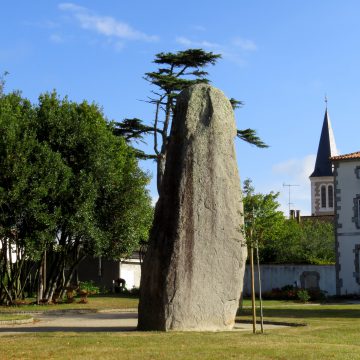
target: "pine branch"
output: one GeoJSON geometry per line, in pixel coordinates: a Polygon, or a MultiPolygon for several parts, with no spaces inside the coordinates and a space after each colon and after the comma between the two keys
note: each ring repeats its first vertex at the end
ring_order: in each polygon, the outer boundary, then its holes
{"type": "Polygon", "coordinates": [[[261,140],[259,136],[257,135],[255,130],[253,129],[248,128],[248,129],[241,130],[237,130],[237,137],[244,141],[256,146],[256,147],[261,148],[268,148],[269,146],[261,140]]]}
{"type": "Polygon", "coordinates": [[[126,119],[121,122],[114,123],[115,127],[114,126],[113,132],[115,135],[124,137],[126,141],[135,140],[142,140],[144,134],[147,134],[157,132],[162,134],[162,130],[149,126],[143,124],[142,120],[135,118],[130,119],[126,119]]]}
{"type": "Polygon", "coordinates": [[[153,154],[147,154],[143,151],[132,147],[132,148],[134,152],[135,157],[140,160],[148,160],[150,159],[155,160],[159,157],[157,155],[153,154]]]}
{"type": "Polygon", "coordinates": [[[233,98],[230,98],[229,100],[233,109],[234,110],[239,108],[243,106],[244,104],[244,102],[237,100],[233,98]]]}
{"type": "Polygon", "coordinates": [[[153,63],[161,64],[165,64],[175,66],[177,67],[186,65],[188,67],[203,67],[209,64],[214,65],[219,58],[221,58],[221,54],[214,54],[211,52],[206,52],[201,49],[189,49],[184,51],[180,51],[176,53],[162,53],[156,54],[156,58],[153,63]]]}

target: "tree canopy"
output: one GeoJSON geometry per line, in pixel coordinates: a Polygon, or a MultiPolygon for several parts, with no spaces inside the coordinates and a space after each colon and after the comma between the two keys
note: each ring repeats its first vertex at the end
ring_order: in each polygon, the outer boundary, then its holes
{"type": "Polygon", "coordinates": [[[117,137],[97,106],[93,104],[71,102],[66,98],[62,99],[54,92],[41,95],[38,104],[34,105],[16,93],[0,96],[0,130],[2,137],[0,143],[0,267],[0,302],[11,302],[23,293],[28,277],[28,264],[38,269],[41,260],[47,251],[48,269],[48,278],[44,288],[43,298],[50,300],[55,292],[65,288],[70,281],[77,264],[87,255],[105,256],[111,258],[124,257],[137,248],[140,241],[145,239],[152,219],[152,210],[150,198],[144,187],[150,179],[139,168],[133,151],[121,137],[117,137]],[[12,250],[17,253],[17,262],[12,262],[9,254],[12,250]]]}
{"type": "Polygon", "coordinates": [[[245,227],[245,235],[249,246],[259,246],[260,259],[262,263],[269,263],[284,264],[288,263],[317,264],[330,264],[335,262],[335,248],[334,225],[331,223],[320,221],[315,218],[306,220],[299,222],[293,219],[286,219],[282,212],[278,210],[280,206],[278,199],[279,193],[271,192],[267,194],[256,193],[251,181],[248,179],[244,181],[243,192],[245,227]]]}
{"type": "Polygon", "coordinates": [[[255,190],[250,179],[245,179],[243,187],[244,221],[245,225],[245,233],[248,245],[253,246],[257,244],[263,249],[270,239],[276,238],[278,237],[285,220],[283,213],[277,209],[281,206],[277,201],[279,194],[271,192],[268,194],[255,193],[255,190]]]}
{"type": "MultiPolygon", "coordinates": [[[[147,154],[143,152],[137,151],[137,157],[144,159],[153,159],[157,161],[157,182],[158,192],[160,193],[162,177],[164,172],[168,139],[177,96],[180,92],[191,85],[201,83],[209,83],[208,74],[204,69],[207,65],[215,65],[217,60],[221,58],[221,55],[199,49],[189,49],[173,53],[169,52],[156,54],[154,62],[158,67],[156,71],[145,73],[144,79],[155,87],[147,101],[151,104],[155,106],[154,118],[146,121],[136,118],[130,118],[116,123],[115,134],[123,136],[128,141],[133,140],[138,141],[142,141],[145,135],[151,134],[153,137],[153,154],[147,154]]],[[[237,130],[237,137],[259,147],[268,147],[257,135],[254,129],[246,129],[244,130],[237,130]]],[[[232,98],[230,101],[234,109],[243,103],[232,98]]]]}

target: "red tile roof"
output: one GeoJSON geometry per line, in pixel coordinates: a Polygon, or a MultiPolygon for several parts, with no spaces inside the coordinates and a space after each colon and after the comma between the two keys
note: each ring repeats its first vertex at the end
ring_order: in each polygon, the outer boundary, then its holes
{"type": "Polygon", "coordinates": [[[336,156],[331,157],[330,159],[333,161],[341,160],[345,160],[360,159],[360,151],[356,152],[355,152],[347,154],[336,156]]]}

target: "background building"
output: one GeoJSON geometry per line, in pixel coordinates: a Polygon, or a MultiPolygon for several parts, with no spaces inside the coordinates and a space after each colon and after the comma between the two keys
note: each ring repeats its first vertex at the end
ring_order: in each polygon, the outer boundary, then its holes
{"type": "Polygon", "coordinates": [[[336,289],[338,295],[356,294],[360,295],[360,269],[359,265],[360,243],[360,152],[356,152],[348,154],[337,156],[331,158],[335,167],[335,191],[336,195],[335,202],[335,216],[336,260],[336,289]]]}

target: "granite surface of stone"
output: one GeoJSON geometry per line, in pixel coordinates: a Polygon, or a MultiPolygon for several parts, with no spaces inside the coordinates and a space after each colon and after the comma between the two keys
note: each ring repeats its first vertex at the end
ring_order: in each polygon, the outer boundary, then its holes
{"type": "Polygon", "coordinates": [[[172,127],[161,194],[155,209],[155,216],[148,250],[143,263],[140,296],[138,329],[143,330],[225,330],[233,327],[242,287],[245,262],[247,253],[243,233],[243,212],[240,182],[234,146],[236,131],[234,116],[230,102],[221,91],[208,85],[201,84],[190,87],[179,95],[172,127]]]}

